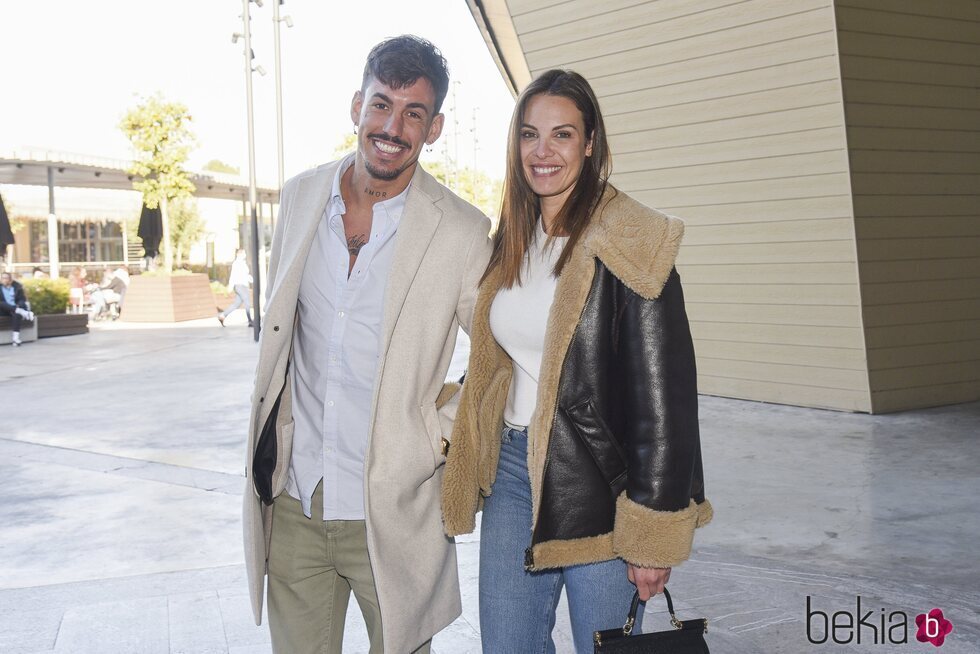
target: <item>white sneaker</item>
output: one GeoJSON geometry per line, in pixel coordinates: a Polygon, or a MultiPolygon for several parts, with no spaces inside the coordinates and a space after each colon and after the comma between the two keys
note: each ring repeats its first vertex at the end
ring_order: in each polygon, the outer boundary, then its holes
{"type": "Polygon", "coordinates": [[[16,332],[12,333],[12,346],[16,347],[20,346],[22,342],[20,337],[19,332],[16,332]]]}
{"type": "Polygon", "coordinates": [[[14,311],[29,322],[33,322],[35,317],[33,312],[22,308],[18,308],[14,311]]]}

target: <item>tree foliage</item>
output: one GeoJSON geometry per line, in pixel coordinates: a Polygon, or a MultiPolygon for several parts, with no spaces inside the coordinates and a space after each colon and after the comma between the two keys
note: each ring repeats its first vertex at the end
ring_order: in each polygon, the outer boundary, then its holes
{"type": "Polygon", "coordinates": [[[208,163],[204,165],[203,170],[213,172],[234,175],[240,175],[240,168],[231,165],[216,159],[212,159],[208,163]]]}
{"type": "Polygon", "coordinates": [[[171,242],[176,254],[176,263],[178,267],[182,265],[184,254],[189,252],[190,248],[204,235],[206,227],[205,221],[201,218],[196,200],[192,198],[184,198],[175,201],[170,205],[171,237],[171,242]]]}
{"type": "Polygon", "coordinates": [[[191,117],[185,104],[166,101],[160,94],[143,98],[138,105],[127,112],[120,123],[120,128],[133,145],[135,152],[134,161],[128,172],[140,178],[134,181],[134,188],[142,193],[147,207],[156,208],[162,199],[171,200],[189,196],[196,190],[184,167],[195,139],[190,127],[191,117]]]}

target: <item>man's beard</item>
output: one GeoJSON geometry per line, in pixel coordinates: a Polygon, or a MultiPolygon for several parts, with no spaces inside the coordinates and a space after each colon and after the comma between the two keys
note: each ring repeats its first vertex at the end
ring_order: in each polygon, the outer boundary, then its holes
{"type": "Polygon", "coordinates": [[[391,181],[397,179],[407,166],[391,170],[382,169],[374,166],[372,163],[365,158],[365,169],[372,178],[384,181],[391,181]]]}
{"type": "MultiPolygon", "coordinates": [[[[374,166],[365,155],[364,159],[365,167],[369,175],[376,179],[384,181],[391,181],[396,179],[410,166],[415,162],[415,160],[408,162],[400,168],[388,170],[374,166]]],[[[398,137],[391,136],[385,133],[374,133],[368,135],[368,144],[375,138],[387,141],[406,148],[412,147],[407,142],[398,137]]]]}

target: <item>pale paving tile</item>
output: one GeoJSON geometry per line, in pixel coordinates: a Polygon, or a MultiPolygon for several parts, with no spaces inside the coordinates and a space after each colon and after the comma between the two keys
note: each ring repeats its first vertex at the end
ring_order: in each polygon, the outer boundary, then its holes
{"type": "Polygon", "coordinates": [[[65,612],[54,650],[58,654],[102,654],[111,653],[142,654],[169,654],[167,607],[166,597],[158,597],[115,602],[107,602],[70,608],[65,612]]]}
{"type": "Polygon", "coordinates": [[[168,597],[169,640],[171,654],[224,654],[227,650],[224,627],[217,591],[175,594],[168,597]]]}

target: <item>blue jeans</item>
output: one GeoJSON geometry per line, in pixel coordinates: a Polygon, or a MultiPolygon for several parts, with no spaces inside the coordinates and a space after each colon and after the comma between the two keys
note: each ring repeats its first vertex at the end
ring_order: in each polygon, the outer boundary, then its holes
{"type": "MultiPolygon", "coordinates": [[[[504,427],[497,473],[491,496],[486,499],[483,510],[480,541],[480,627],[484,654],[553,654],[556,650],[551,634],[555,624],[555,614],[563,585],[566,590],[574,643],[577,653],[588,654],[593,653],[593,631],[623,626],[635,588],[628,580],[625,562],[620,559],[528,573],[524,568],[524,550],[529,547],[532,525],[532,501],[527,465],[528,438],[526,432],[504,427]]],[[[635,632],[639,633],[643,614],[638,612],[635,632]]]]}

